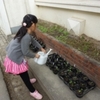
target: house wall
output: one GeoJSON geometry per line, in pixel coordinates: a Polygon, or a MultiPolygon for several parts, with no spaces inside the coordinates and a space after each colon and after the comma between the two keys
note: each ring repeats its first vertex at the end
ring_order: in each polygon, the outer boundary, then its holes
{"type": "Polygon", "coordinates": [[[17,29],[20,27],[22,20],[23,17],[27,12],[26,0],[16,0],[18,1],[14,0],[4,0],[5,7],[7,15],[9,21],[10,27],[12,33],[16,33],[17,29]]]}
{"type": "Polygon", "coordinates": [[[49,1],[43,0],[35,0],[36,2],[37,7],[38,5],[39,18],[43,20],[49,21],[55,23],[56,23],[63,26],[67,28],[69,27],[68,24],[67,18],[68,19],[72,17],[74,17],[85,20],[85,24],[84,28],[83,33],[84,34],[88,36],[97,40],[100,40],[100,23],[99,25],[100,21],[100,1],[94,0],[96,1],[92,0],[82,0],[84,1],[77,0],[73,0],[75,1],[71,0],[72,1],[67,0],[61,0],[63,1],[58,0],[52,1],[54,0],[47,0],[49,1]]]}
{"type": "Polygon", "coordinates": [[[67,28],[69,27],[68,24],[68,19],[72,17],[77,17],[75,18],[83,19],[85,20],[85,24],[84,29],[82,33],[88,36],[97,40],[100,40],[100,33],[99,35],[100,29],[100,1],[98,0],[63,0],[17,0],[17,3],[16,0],[0,0],[0,9],[3,9],[1,10],[0,11],[0,26],[6,35],[8,35],[12,33],[16,33],[17,31],[20,27],[22,20],[23,16],[26,14],[30,13],[35,15],[39,18],[43,20],[49,21],[55,23],[56,23],[67,28]],[[6,26],[5,24],[6,22],[6,26]]]}
{"type": "Polygon", "coordinates": [[[0,0],[0,9],[3,9],[1,10],[0,11],[0,21],[1,19],[0,25],[2,28],[2,29],[6,35],[8,35],[12,33],[16,33],[18,30],[20,28],[23,17],[25,15],[29,13],[32,14],[36,14],[34,15],[38,16],[38,12],[36,10],[37,8],[34,3],[34,0],[16,0],[18,1],[14,0],[0,0]]]}
{"type": "Polygon", "coordinates": [[[11,33],[11,32],[8,18],[5,7],[3,0],[0,0],[0,26],[1,30],[3,30],[6,35],[12,34],[11,33]]]}

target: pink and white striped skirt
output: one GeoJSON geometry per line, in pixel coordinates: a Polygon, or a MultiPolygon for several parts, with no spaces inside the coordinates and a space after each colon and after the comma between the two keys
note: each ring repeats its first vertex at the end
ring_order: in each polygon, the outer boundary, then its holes
{"type": "Polygon", "coordinates": [[[4,60],[5,72],[8,73],[14,74],[14,75],[22,73],[28,71],[28,65],[26,61],[22,61],[24,62],[20,64],[19,65],[12,61],[6,56],[6,58],[4,60]]]}

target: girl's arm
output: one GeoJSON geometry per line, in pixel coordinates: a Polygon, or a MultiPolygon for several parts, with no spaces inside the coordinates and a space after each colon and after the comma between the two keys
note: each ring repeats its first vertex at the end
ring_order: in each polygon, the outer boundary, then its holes
{"type": "Polygon", "coordinates": [[[42,48],[40,50],[45,53],[46,53],[46,50],[42,48]]]}
{"type": "Polygon", "coordinates": [[[30,46],[31,39],[29,35],[26,35],[22,38],[21,43],[21,48],[23,55],[28,57],[33,58],[35,57],[35,55],[29,48],[29,44],[30,46]]]}
{"type": "Polygon", "coordinates": [[[32,41],[31,41],[33,45],[39,48],[40,49],[43,47],[37,42],[39,41],[37,41],[33,38],[32,37],[32,41]]]}
{"type": "Polygon", "coordinates": [[[37,42],[39,41],[36,41],[33,37],[32,40],[32,44],[37,47],[43,52],[45,53],[46,52],[45,49],[41,48],[43,47],[37,42]]]}

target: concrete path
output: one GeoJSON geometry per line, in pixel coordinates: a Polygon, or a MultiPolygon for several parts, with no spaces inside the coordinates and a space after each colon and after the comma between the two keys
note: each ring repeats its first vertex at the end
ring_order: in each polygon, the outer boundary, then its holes
{"type": "Polygon", "coordinates": [[[0,100],[10,100],[7,88],[5,83],[4,78],[2,74],[1,69],[0,70],[0,100]]]}
{"type": "Polygon", "coordinates": [[[4,50],[5,44],[8,42],[4,40],[6,39],[5,38],[2,34],[2,31],[0,31],[0,100],[10,100],[9,94],[7,88],[4,78],[3,74],[1,70],[1,66],[2,60],[3,55],[5,55],[4,50]]]}
{"type": "Polygon", "coordinates": [[[100,100],[100,89],[96,87],[95,89],[90,91],[81,98],[76,97],[76,95],[71,91],[67,85],[65,85],[65,84],[58,76],[58,75],[53,74],[52,70],[48,69],[50,68],[44,65],[39,65],[35,63],[33,59],[30,59],[29,62],[30,68],[31,66],[32,71],[39,81],[41,85],[44,89],[50,98],[52,100],[100,100]]]}

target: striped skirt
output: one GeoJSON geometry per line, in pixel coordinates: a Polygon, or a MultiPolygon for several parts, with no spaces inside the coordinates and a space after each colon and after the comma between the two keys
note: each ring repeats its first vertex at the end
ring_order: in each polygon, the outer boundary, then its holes
{"type": "Polygon", "coordinates": [[[19,65],[12,61],[6,56],[5,60],[4,58],[4,63],[5,71],[6,73],[10,73],[15,75],[18,74],[28,71],[28,65],[26,61],[25,60],[20,64],[19,65]]]}

